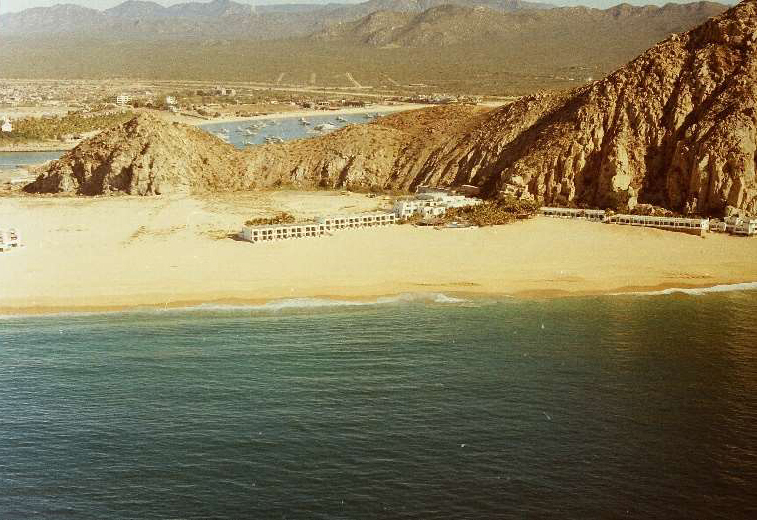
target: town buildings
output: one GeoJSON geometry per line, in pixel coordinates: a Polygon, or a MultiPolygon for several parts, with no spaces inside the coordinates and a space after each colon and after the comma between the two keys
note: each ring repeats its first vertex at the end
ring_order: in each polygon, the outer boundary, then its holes
{"type": "Polygon", "coordinates": [[[116,104],[120,106],[123,106],[129,104],[132,100],[132,96],[125,94],[120,94],[116,96],[116,104]]]}
{"type": "Polygon", "coordinates": [[[0,131],[4,133],[9,133],[13,132],[13,127],[9,119],[5,118],[3,123],[0,127],[0,131]]]}

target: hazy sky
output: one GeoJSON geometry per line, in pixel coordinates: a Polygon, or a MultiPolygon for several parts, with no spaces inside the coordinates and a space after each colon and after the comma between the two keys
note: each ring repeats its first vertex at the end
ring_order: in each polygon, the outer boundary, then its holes
{"type": "MultiPolygon", "coordinates": [[[[0,13],[19,11],[30,7],[49,6],[62,3],[71,3],[99,9],[106,9],[121,3],[125,0],[0,0],[0,13]]],[[[540,0],[557,5],[582,5],[605,8],[624,2],[621,0],[540,0]]],[[[358,3],[364,0],[235,0],[241,3],[255,4],[259,5],[268,4],[293,3],[358,3]]],[[[670,0],[626,0],[626,3],[638,5],[653,4],[662,5],[670,0]]],[[[187,1],[165,0],[157,0],[157,4],[170,5],[187,1]]],[[[724,3],[735,3],[728,0],[720,0],[724,3]]],[[[678,0],[678,3],[686,3],[686,1],[678,0]]]]}

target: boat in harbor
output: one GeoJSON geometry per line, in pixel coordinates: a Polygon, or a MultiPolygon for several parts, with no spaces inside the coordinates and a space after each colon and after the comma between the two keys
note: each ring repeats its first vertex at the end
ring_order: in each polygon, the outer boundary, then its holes
{"type": "Polygon", "coordinates": [[[325,132],[335,130],[337,127],[334,125],[328,123],[324,123],[318,125],[314,127],[314,130],[321,132],[325,132]]]}

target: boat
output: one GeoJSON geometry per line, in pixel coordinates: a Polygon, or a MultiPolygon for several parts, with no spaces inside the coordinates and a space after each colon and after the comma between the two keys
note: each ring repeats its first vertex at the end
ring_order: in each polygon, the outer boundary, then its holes
{"type": "Polygon", "coordinates": [[[300,124],[305,125],[310,125],[311,123],[304,118],[300,118],[299,120],[300,124]]]}
{"type": "Polygon", "coordinates": [[[269,136],[265,138],[265,142],[271,144],[269,143],[274,143],[279,144],[284,142],[284,139],[283,139],[279,137],[269,136]]]}
{"type": "Polygon", "coordinates": [[[348,122],[347,119],[341,116],[337,116],[339,117],[336,117],[336,121],[339,122],[347,123],[348,122]]]}
{"type": "Polygon", "coordinates": [[[314,129],[320,132],[324,132],[334,130],[338,127],[328,123],[324,123],[318,125],[314,127],[314,129]]]}

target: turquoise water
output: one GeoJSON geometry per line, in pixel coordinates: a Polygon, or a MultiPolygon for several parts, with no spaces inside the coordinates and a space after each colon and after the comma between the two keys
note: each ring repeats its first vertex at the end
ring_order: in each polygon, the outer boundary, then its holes
{"type": "Polygon", "coordinates": [[[368,518],[703,518],[754,518],[757,495],[757,291],[692,295],[634,296],[523,301],[514,299],[457,301],[440,297],[387,299],[371,305],[328,306],[309,300],[281,302],[262,307],[1,319],[0,324],[0,519],[213,518],[363,519],[368,518]]]}

